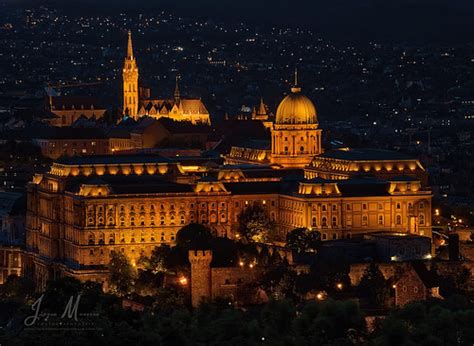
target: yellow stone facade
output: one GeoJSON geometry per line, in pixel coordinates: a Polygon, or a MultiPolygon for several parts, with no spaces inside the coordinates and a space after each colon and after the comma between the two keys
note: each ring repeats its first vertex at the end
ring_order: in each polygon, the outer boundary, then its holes
{"type": "Polygon", "coordinates": [[[419,180],[396,180],[384,183],[368,180],[361,183],[352,180],[328,181],[322,179],[285,181],[286,170],[277,170],[281,175],[272,175],[273,169],[261,170],[253,168],[225,167],[214,168],[206,162],[167,161],[156,157],[116,156],[117,157],[74,158],[53,164],[49,173],[36,176],[28,186],[27,235],[27,272],[33,272],[41,288],[49,278],[60,275],[71,275],[83,280],[106,281],[106,268],[112,251],[122,251],[135,263],[142,253],[148,256],[154,247],[163,244],[173,244],[178,230],[189,223],[197,222],[207,225],[216,235],[235,238],[239,215],[248,205],[261,205],[276,224],[275,237],[282,239],[288,231],[298,227],[305,227],[320,231],[324,240],[345,238],[380,231],[431,236],[431,192],[423,187],[419,180]],[[353,191],[353,185],[369,193],[361,195],[353,191]]]}

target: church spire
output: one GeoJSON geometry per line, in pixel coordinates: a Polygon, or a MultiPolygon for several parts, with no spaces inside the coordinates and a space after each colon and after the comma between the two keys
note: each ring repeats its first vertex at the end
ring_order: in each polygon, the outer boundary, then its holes
{"type": "Polygon", "coordinates": [[[258,113],[256,114],[263,115],[267,113],[265,105],[263,99],[263,97],[261,97],[259,106],[258,113]]]}
{"type": "Polygon", "coordinates": [[[128,30],[128,41],[127,54],[127,58],[132,59],[133,59],[133,53],[132,38],[132,34],[130,30],[128,30]]]}
{"type": "Polygon", "coordinates": [[[175,88],[174,95],[175,104],[179,104],[180,102],[180,96],[179,83],[179,79],[180,77],[178,73],[176,76],[175,88]]]}

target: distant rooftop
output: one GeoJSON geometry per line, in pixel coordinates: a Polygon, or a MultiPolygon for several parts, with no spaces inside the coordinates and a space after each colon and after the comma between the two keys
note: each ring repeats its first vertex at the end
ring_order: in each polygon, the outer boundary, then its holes
{"type": "Polygon", "coordinates": [[[323,153],[321,157],[337,159],[355,161],[366,161],[401,160],[414,160],[414,158],[405,154],[395,151],[379,149],[375,149],[359,148],[361,149],[337,150],[330,150],[323,153]]]}

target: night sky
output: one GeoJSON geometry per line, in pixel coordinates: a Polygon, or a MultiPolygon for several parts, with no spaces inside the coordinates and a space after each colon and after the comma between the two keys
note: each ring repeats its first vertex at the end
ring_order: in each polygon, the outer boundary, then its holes
{"type": "Polygon", "coordinates": [[[149,8],[171,10],[176,13],[220,20],[243,20],[266,24],[296,24],[309,27],[335,39],[346,41],[404,41],[416,43],[447,42],[452,43],[472,42],[474,31],[474,0],[401,0],[397,1],[379,0],[226,0],[99,0],[80,0],[68,1],[52,0],[48,1],[28,0],[8,0],[16,3],[53,4],[67,10],[79,13],[128,11],[143,11],[149,8]]]}

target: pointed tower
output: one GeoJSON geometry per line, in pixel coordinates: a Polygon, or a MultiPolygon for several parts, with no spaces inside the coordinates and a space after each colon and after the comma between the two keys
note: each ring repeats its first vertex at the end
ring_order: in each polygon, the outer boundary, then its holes
{"type": "Polygon", "coordinates": [[[258,105],[258,109],[254,107],[252,113],[252,119],[254,120],[258,120],[265,121],[269,118],[266,106],[264,102],[263,97],[261,97],[259,107],[258,105]]]}
{"type": "Polygon", "coordinates": [[[124,60],[123,77],[123,110],[124,114],[128,115],[136,120],[138,111],[139,101],[138,78],[139,74],[137,65],[136,60],[133,54],[132,38],[131,31],[128,31],[128,36],[127,55],[124,60]]]}
{"type": "Polygon", "coordinates": [[[298,85],[297,74],[295,70],[295,81],[294,85],[291,89],[291,93],[282,100],[277,109],[275,122],[271,130],[272,138],[272,155],[271,162],[283,167],[294,168],[303,168],[309,164],[314,156],[322,153],[321,140],[322,131],[318,127],[318,122],[316,109],[312,101],[301,93],[301,89],[298,85]]]}
{"type": "Polygon", "coordinates": [[[175,88],[174,95],[174,100],[176,105],[179,105],[180,103],[180,97],[179,82],[178,84],[180,78],[178,74],[176,76],[175,88]]]}

